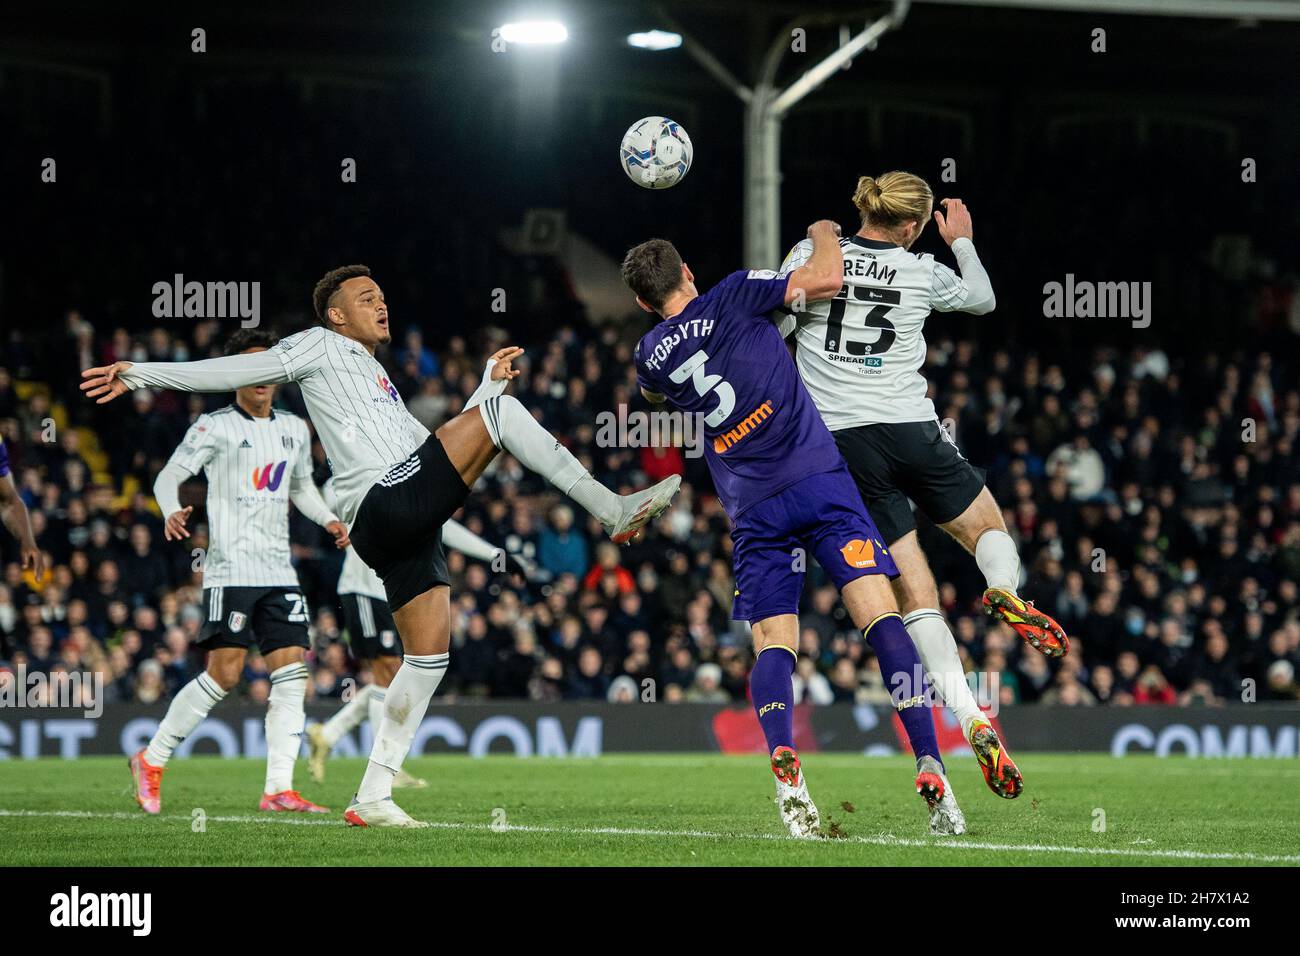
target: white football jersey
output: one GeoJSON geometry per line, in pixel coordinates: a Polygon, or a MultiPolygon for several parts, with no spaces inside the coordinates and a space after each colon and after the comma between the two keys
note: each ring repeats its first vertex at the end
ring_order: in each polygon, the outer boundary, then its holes
{"type": "Polygon", "coordinates": [[[210,542],[203,569],[203,588],[235,586],[299,588],[299,581],[291,560],[289,532],[290,487],[295,479],[311,481],[310,435],[305,420],[279,409],[266,418],[255,418],[234,404],[198,417],[169,461],[195,476],[202,470],[208,483],[206,506],[210,542]]]}
{"type": "MultiPolygon", "coordinates": [[[[840,240],[844,263],[844,286],[835,298],[808,304],[803,312],[790,314],[779,326],[783,336],[795,331],[796,359],[800,374],[828,428],[833,431],[866,424],[926,421],[937,417],[921,372],[927,353],[922,327],[932,310],[955,311],[964,308],[971,290],[961,276],[928,254],[914,254],[894,244],[852,236],[840,240]]],[[[809,261],[813,241],[805,239],[792,250],[779,270],[785,276],[809,261]]]]}
{"type": "Polygon", "coordinates": [[[383,366],[357,342],[320,326],[283,338],[270,352],[279,358],[288,379],[298,383],[311,418],[328,457],[340,519],[350,527],[368,489],[394,465],[410,457],[430,435],[429,430],[409,413],[395,386],[390,381],[383,366]]]}
{"type": "MultiPolygon", "coordinates": [[[[388,600],[382,581],[375,571],[362,560],[353,546],[349,545],[345,553],[344,561],[336,589],[339,595],[350,594],[361,595],[383,601],[388,600]]],[[[329,507],[337,512],[339,506],[335,485],[335,478],[330,478],[321,489],[323,497],[329,507]]]]}

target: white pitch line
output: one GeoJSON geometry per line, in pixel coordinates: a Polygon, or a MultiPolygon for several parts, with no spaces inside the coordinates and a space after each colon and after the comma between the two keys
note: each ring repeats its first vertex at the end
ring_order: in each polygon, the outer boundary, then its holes
{"type": "MultiPolygon", "coordinates": [[[[849,844],[953,850],[978,850],[994,852],[1053,853],[1091,856],[1275,863],[1300,863],[1300,855],[1281,855],[1247,852],[1064,846],[1041,844],[1008,844],[938,838],[927,840],[882,834],[877,836],[855,836],[823,841],[826,845],[849,844]]],[[[726,833],[713,831],[610,827],[561,827],[538,825],[498,825],[438,821],[429,824],[436,829],[590,836],[652,837],[721,840],[787,840],[786,835],[769,833],[726,833]]],[[[218,823],[341,826],[343,821],[272,813],[260,816],[242,815],[208,815],[205,821],[218,823]]],[[[144,814],[128,812],[0,810],[0,817],[138,820],[148,820],[144,814]]],[[[157,819],[190,822],[192,818],[186,815],[164,815],[157,819]]]]}

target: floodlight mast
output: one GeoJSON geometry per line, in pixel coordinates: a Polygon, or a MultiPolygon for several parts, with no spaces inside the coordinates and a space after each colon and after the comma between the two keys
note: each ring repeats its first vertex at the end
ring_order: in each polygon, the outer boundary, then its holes
{"type": "Polygon", "coordinates": [[[780,138],[783,118],[796,104],[865,50],[874,50],[880,37],[903,24],[911,0],[893,0],[892,10],[871,23],[782,91],[776,87],[776,74],[790,42],[791,31],[802,24],[844,19],[840,14],[793,20],[775,37],[765,57],[759,79],[752,88],[744,84],[707,49],[672,20],[660,6],[657,11],[683,38],[683,47],[707,71],[731,91],[745,104],[744,263],[752,268],[775,268],[781,259],[780,210],[780,138]]]}

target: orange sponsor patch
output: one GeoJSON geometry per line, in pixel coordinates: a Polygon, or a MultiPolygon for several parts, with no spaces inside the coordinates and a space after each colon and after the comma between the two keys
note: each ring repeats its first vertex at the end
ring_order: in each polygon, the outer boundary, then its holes
{"type": "Polygon", "coordinates": [[[875,548],[872,542],[858,539],[854,539],[840,549],[847,564],[852,567],[860,569],[876,567],[875,548]]]}

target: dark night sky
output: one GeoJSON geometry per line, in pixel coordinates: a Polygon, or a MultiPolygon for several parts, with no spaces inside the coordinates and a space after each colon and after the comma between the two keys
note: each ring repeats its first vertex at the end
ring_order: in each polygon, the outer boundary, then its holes
{"type": "MultiPolygon", "coordinates": [[[[9,225],[0,250],[0,323],[46,323],[75,303],[99,321],[130,322],[145,309],[152,282],[175,271],[263,280],[270,309],[301,310],[303,283],[332,263],[362,259],[397,275],[412,307],[454,320],[477,307],[482,290],[523,280],[529,266],[504,261],[493,237],[533,206],[562,206],[572,226],[613,254],[653,233],[677,240],[705,284],[740,266],[741,253],[741,106],[682,51],[651,55],[620,44],[626,31],[656,25],[646,3],[558,3],[573,36],[563,49],[492,54],[488,34],[513,5],[272,3],[241,12],[195,4],[184,12],[108,11],[93,3],[48,3],[8,19],[0,45],[3,200],[9,225]],[[696,164],[682,185],[662,193],[638,190],[616,168],[617,140],[630,121],[653,112],[671,115],[687,127],[696,145],[696,164]],[[57,156],[59,184],[39,183],[39,162],[57,156]],[[357,158],[359,183],[339,184],[339,161],[357,158]],[[189,52],[191,27],[207,29],[208,53],[189,52]]],[[[1249,235],[1257,254],[1292,272],[1298,208],[1288,182],[1300,156],[1293,95],[1300,30],[1291,24],[1038,13],[916,5],[904,28],[805,100],[788,120],[784,138],[783,233],[791,244],[814,217],[853,218],[848,198],[858,174],[907,167],[971,204],[981,247],[1011,322],[1032,320],[1043,282],[1071,271],[1103,278],[1150,279],[1182,319],[1214,327],[1222,311],[1242,308],[1231,287],[1202,278],[1216,235],[1249,235]],[[936,182],[945,157],[957,161],[956,187],[936,182]],[[1243,156],[1259,162],[1259,183],[1240,182],[1243,156]],[[1094,27],[1108,31],[1105,55],[1088,49],[1094,27]]],[[[768,41],[803,4],[681,3],[667,6],[741,78],[750,79],[768,41]]],[[[809,25],[807,56],[785,55],[784,84],[836,44],[837,25],[809,25]]],[[[932,230],[920,247],[944,252],[932,230]]]]}

